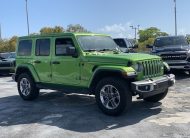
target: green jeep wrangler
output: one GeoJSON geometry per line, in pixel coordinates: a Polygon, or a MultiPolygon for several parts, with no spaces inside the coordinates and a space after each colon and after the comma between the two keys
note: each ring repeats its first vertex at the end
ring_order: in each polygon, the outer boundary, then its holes
{"type": "Polygon", "coordinates": [[[128,54],[120,52],[116,44],[110,36],[98,34],[74,33],[61,33],[59,34],[20,37],[18,43],[17,49],[15,81],[17,82],[18,91],[21,97],[25,100],[32,100],[38,97],[40,89],[44,89],[63,90],[64,92],[77,93],[82,93],[95,95],[96,101],[100,109],[105,113],[109,115],[119,115],[124,109],[128,109],[132,102],[132,96],[139,95],[139,99],[143,99],[150,102],[157,102],[163,99],[167,95],[169,87],[175,84],[175,76],[172,74],[168,75],[164,75],[164,64],[160,57],[146,54],[134,53],[128,53],[128,54]]]}

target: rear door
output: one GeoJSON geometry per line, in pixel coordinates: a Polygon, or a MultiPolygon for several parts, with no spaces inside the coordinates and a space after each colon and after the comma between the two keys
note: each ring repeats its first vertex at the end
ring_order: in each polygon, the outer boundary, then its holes
{"type": "Polygon", "coordinates": [[[35,41],[35,55],[34,62],[33,62],[37,73],[39,77],[41,82],[50,82],[51,80],[51,38],[47,38],[49,37],[45,38],[37,39],[35,41]]]}

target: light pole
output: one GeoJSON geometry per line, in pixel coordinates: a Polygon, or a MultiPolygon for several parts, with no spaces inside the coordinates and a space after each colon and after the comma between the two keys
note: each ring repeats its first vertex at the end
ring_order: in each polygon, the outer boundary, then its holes
{"type": "Polygon", "coordinates": [[[0,40],[2,40],[1,28],[1,22],[0,25],[0,40]]]}
{"type": "Polygon", "coordinates": [[[26,14],[27,20],[27,24],[28,36],[30,33],[29,23],[28,10],[28,0],[24,0],[26,1],[26,14]]]}
{"type": "Polygon", "coordinates": [[[175,34],[177,37],[177,11],[176,0],[174,0],[174,9],[175,21],[175,34]]]}
{"type": "Polygon", "coordinates": [[[140,25],[137,25],[137,27],[134,27],[133,25],[131,26],[130,27],[135,30],[135,42],[137,39],[137,29],[139,32],[139,29],[140,25]]]}

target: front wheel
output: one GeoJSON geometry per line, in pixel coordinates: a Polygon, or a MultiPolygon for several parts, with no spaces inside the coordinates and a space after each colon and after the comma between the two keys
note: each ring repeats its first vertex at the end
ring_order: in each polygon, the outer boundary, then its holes
{"type": "Polygon", "coordinates": [[[108,78],[102,79],[98,84],[96,88],[96,94],[95,92],[96,101],[100,109],[106,114],[115,116],[120,114],[125,110],[123,109],[129,108],[132,102],[132,95],[130,91],[129,90],[127,83],[123,80],[119,78],[110,77],[108,78]]]}
{"type": "Polygon", "coordinates": [[[37,98],[39,94],[39,89],[37,89],[34,81],[32,77],[27,73],[22,73],[24,74],[20,74],[18,78],[17,86],[19,94],[24,100],[33,100],[37,98]]]}
{"type": "Polygon", "coordinates": [[[144,101],[151,102],[158,102],[165,98],[168,92],[168,89],[166,90],[162,93],[152,96],[145,98],[144,97],[144,101]]]}

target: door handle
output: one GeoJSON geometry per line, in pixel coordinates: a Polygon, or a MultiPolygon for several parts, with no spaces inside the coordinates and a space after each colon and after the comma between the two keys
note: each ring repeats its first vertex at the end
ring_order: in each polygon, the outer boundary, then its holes
{"type": "Polygon", "coordinates": [[[34,63],[38,64],[42,62],[38,60],[36,60],[35,59],[34,63]]]}
{"type": "Polygon", "coordinates": [[[60,62],[58,61],[52,61],[52,64],[60,64],[60,62]]]}

